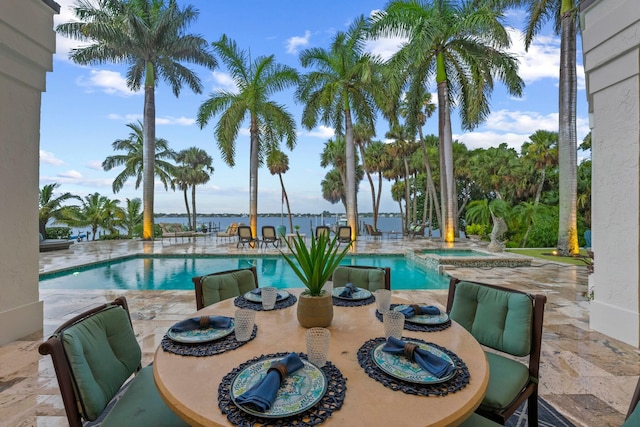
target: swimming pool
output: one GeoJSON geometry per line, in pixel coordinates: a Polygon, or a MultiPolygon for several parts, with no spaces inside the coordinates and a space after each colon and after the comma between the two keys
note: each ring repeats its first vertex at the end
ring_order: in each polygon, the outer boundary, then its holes
{"type": "MultiPolygon", "coordinates": [[[[278,288],[293,288],[302,286],[301,282],[280,255],[244,257],[233,256],[199,257],[195,256],[183,257],[150,257],[138,256],[79,268],[59,273],[40,275],[40,289],[95,289],[118,290],[193,290],[192,277],[203,275],[219,271],[256,266],[260,286],[274,286],[278,288]]],[[[425,269],[402,256],[377,255],[373,256],[360,255],[345,257],[340,265],[365,265],[391,268],[391,288],[395,290],[426,289],[448,289],[449,278],[433,271],[425,269]]]]}

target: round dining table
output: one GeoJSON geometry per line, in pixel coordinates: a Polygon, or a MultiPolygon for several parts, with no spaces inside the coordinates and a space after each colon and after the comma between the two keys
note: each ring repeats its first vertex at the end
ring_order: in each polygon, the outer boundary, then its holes
{"type": "MultiPolygon", "coordinates": [[[[341,372],[346,379],[347,388],[342,407],[334,412],[322,425],[357,426],[409,425],[413,427],[424,426],[455,426],[472,414],[481,402],[488,386],[489,368],[483,349],[470,333],[453,320],[447,329],[435,332],[420,332],[404,331],[402,339],[415,338],[439,345],[455,353],[468,367],[470,382],[461,389],[442,396],[419,396],[390,389],[368,375],[358,362],[357,352],[365,341],[384,336],[383,323],[376,318],[376,303],[360,306],[334,306],[334,317],[329,329],[331,334],[328,358],[341,372]]],[[[256,337],[240,347],[217,355],[200,357],[179,355],[165,350],[160,345],[154,356],[153,371],[155,382],[162,398],[171,409],[192,426],[233,426],[218,406],[218,387],[225,375],[244,362],[257,356],[285,352],[306,352],[305,328],[298,324],[295,304],[287,308],[256,312],[255,322],[258,328],[256,337]]],[[[213,315],[233,316],[237,308],[232,297],[197,311],[194,316],[213,315]]],[[[410,303],[394,296],[391,303],[404,304],[410,303]]],[[[299,295],[302,289],[287,289],[292,295],[299,295]]]]}

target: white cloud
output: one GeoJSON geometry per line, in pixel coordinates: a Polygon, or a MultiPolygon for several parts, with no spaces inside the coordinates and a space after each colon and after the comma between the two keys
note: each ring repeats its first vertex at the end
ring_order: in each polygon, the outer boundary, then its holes
{"type": "Polygon", "coordinates": [[[124,115],[116,113],[112,113],[107,115],[107,118],[111,120],[121,121],[129,123],[140,121],[142,122],[143,118],[143,114],[126,114],[124,115]]]}
{"type": "Polygon", "coordinates": [[[91,69],[88,77],[79,77],[76,82],[79,86],[84,87],[90,92],[97,90],[109,94],[124,96],[129,96],[142,94],[142,91],[133,92],[128,87],[125,78],[118,72],[103,70],[99,70],[91,69]]]}
{"type": "Polygon", "coordinates": [[[49,164],[55,166],[60,166],[64,164],[64,161],[55,157],[53,153],[41,150],[40,151],[40,162],[42,163],[49,164]]]}
{"type": "Polygon", "coordinates": [[[487,131],[483,132],[477,131],[453,135],[454,140],[464,143],[469,150],[480,148],[486,149],[490,147],[494,147],[506,142],[509,147],[514,148],[519,151],[523,142],[525,142],[530,134],[523,134],[507,132],[508,133],[500,133],[493,131],[487,131]]]}
{"type": "MultiPolygon", "coordinates": [[[[506,27],[512,42],[509,52],[514,55],[519,59],[519,66],[518,73],[525,83],[529,84],[542,79],[548,78],[558,81],[559,77],[560,51],[560,39],[558,36],[538,35],[533,39],[528,51],[525,50],[523,33],[517,29],[510,27],[506,27]]],[[[582,65],[577,65],[576,70],[578,79],[577,84],[579,89],[585,89],[584,69],[582,65]]]]}
{"type": "Polygon", "coordinates": [[[331,128],[326,126],[320,125],[315,129],[311,131],[301,134],[307,136],[314,137],[322,139],[327,139],[331,138],[335,135],[335,131],[331,128]]]}
{"type": "Polygon", "coordinates": [[[91,161],[89,161],[86,165],[87,168],[96,170],[103,171],[102,162],[103,161],[93,160],[91,161]]]}
{"type": "Polygon", "coordinates": [[[381,57],[385,61],[392,57],[400,48],[402,44],[408,40],[407,38],[395,37],[385,37],[372,40],[367,40],[364,45],[364,50],[374,55],[381,57]]]}
{"type": "Polygon", "coordinates": [[[82,178],[82,173],[81,175],[78,171],[72,170],[68,170],[70,171],[63,172],[58,174],[58,176],[62,178],[77,179],[82,178]]]}
{"type": "Polygon", "coordinates": [[[174,117],[168,116],[166,117],[156,118],[156,125],[170,125],[189,126],[193,125],[197,121],[193,118],[181,117],[174,117]]]}
{"type": "Polygon", "coordinates": [[[288,39],[286,43],[286,52],[292,54],[297,54],[299,49],[299,48],[303,47],[308,46],[311,34],[308,29],[302,37],[298,36],[294,36],[288,39]]]}
{"type": "Polygon", "coordinates": [[[222,90],[227,91],[233,93],[237,93],[238,89],[233,79],[230,74],[216,71],[213,71],[212,74],[214,82],[214,90],[222,90]]]}

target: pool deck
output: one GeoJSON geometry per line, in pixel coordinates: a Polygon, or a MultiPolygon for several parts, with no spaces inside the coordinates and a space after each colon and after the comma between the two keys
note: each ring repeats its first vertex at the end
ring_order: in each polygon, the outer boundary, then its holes
{"type": "MultiPolygon", "coordinates": [[[[640,370],[640,353],[638,349],[589,329],[589,302],[587,296],[587,272],[585,267],[534,261],[530,267],[506,268],[454,268],[445,270],[451,276],[497,284],[534,293],[545,293],[548,298],[545,313],[541,367],[540,395],[578,426],[618,426],[623,422],[640,370]]],[[[67,425],[54,371],[50,358],[38,355],[37,346],[62,322],[80,312],[124,294],[128,299],[135,331],[143,351],[143,363],[149,363],[167,328],[195,311],[194,293],[189,291],[81,291],[47,290],[39,293],[44,305],[43,329],[22,339],[0,347],[0,426],[27,426],[54,427],[67,425]]],[[[40,254],[40,273],[51,272],[82,265],[139,254],[226,255],[254,253],[277,254],[278,249],[236,249],[236,243],[210,237],[193,239],[149,242],[133,241],[79,242],[64,250],[40,254]]],[[[444,245],[437,239],[403,239],[358,240],[352,251],[357,254],[403,254],[408,250],[438,248],[444,245]]],[[[447,291],[394,291],[398,296],[420,303],[446,304],[447,291]]],[[[466,240],[454,244],[456,249],[472,247],[466,240]]]]}

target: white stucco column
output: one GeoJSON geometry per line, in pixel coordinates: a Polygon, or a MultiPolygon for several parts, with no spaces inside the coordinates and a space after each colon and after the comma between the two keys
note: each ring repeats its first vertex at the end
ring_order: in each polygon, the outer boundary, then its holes
{"type": "Polygon", "coordinates": [[[41,94],[45,89],[46,72],[52,70],[52,55],[55,50],[55,34],[53,30],[53,14],[59,11],[59,6],[49,0],[1,0],[0,5],[0,222],[2,226],[2,242],[0,246],[0,345],[42,329],[42,304],[39,300],[38,275],[39,264],[38,223],[39,155],[41,94]]]}
{"type": "Polygon", "coordinates": [[[582,29],[584,62],[587,84],[592,131],[592,244],[595,256],[595,271],[590,280],[594,288],[594,299],[591,303],[590,327],[612,337],[636,346],[640,345],[639,293],[640,285],[640,69],[640,8],[637,0],[598,0],[585,2],[582,7],[582,29]]]}

